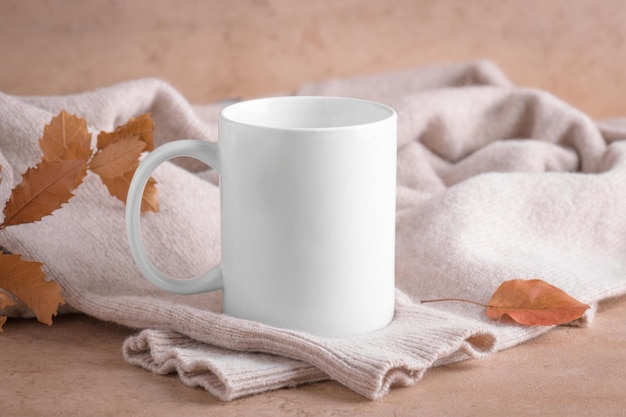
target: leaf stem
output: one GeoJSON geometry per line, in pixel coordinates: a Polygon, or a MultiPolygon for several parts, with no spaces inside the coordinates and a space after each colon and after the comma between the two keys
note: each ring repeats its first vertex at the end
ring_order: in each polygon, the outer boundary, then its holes
{"type": "Polygon", "coordinates": [[[469,303],[487,308],[491,306],[477,302],[465,299],[457,298],[442,298],[440,299],[421,300],[421,304],[425,303],[446,302],[453,301],[460,302],[464,302],[469,303]]]}

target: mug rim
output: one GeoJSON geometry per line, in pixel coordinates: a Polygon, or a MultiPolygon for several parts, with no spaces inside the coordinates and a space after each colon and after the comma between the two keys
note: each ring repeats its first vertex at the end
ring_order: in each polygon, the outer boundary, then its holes
{"type": "Polygon", "coordinates": [[[320,131],[349,130],[363,128],[370,128],[374,126],[397,118],[397,113],[392,107],[378,102],[358,98],[338,96],[294,96],[278,96],[266,97],[240,101],[229,105],[222,109],[219,114],[219,118],[220,122],[226,121],[234,124],[264,129],[287,131],[320,131]],[[242,108],[254,106],[258,109],[265,109],[273,103],[278,103],[282,105],[296,105],[299,103],[318,103],[323,102],[336,104],[344,103],[361,106],[364,110],[368,107],[378,112],[378,116],[348,123],[342,123],[333,125],[313,126],[292,126],[274,123],[261,122],[243,117],[242,108]]]}

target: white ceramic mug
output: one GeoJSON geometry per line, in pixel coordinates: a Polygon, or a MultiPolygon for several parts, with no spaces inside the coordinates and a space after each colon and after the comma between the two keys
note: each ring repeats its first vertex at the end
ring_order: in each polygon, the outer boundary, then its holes
{"type": "Polygon", "coordinates": [[[175,293],[188,294],[221,289],[224,314],[286,328],[300,330],[323,336],[343,336],[373,331],[388,325],[394,314],[396,147],[397,116],[393,109],[378,103],[348,98],[291,96],[244,101],[226,107],[219,116],[219,142],[211,143],[195,140],[179,140],[160,146],[144,159],[134,175],[127,199],[127,229],[132,255],[143,274],[158,287],[175,293]],[[146,254],[141,241],[139,223],[141,197],[149,176],[158,165],[170,158],[186,156],[201,160],[218,171],[220,176],[222,263],[196,278],[183,280],[173,279],[157,269],[146,254]]]}

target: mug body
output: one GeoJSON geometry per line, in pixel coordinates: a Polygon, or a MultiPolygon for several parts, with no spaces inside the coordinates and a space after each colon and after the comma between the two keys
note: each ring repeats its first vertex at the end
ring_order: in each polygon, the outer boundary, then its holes
{"type": "Polygon", "coordinates": [[[391,108],[377,103],[347,98],[293,96],[252,100],[231,105],[220,113],[220,172],[222,235],[223,309],[228,315],[325,336],[343,336],[374,331],[387,325],[394,316],[394,301],[396,150],[396,114],[391,108]]]}

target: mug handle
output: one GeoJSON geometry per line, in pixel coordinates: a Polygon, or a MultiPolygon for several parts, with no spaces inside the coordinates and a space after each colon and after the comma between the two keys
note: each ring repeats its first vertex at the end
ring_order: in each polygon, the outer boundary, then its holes
{"type": "Polygon", "coordinates": [[[126,221],[127,233],[131,252],[135,262],[143,274],[154,284],[160,288],[178,294],[194,294],[223,289],[223,278],[221,264],[217,265],[195,278],[182,280],[173,278],[162,272],[155,266],[147,255],[141,239],[140,226],[140,212],[142,196],[147,182],[153,171],[162,163],[175,157],[185,156],[200,160],[220,172],[220,149],[219,144],[189,139],[173,141],[160,146],[149,154],[140,164],[134,175],[129,188],[126,205],[126,221]]]}

